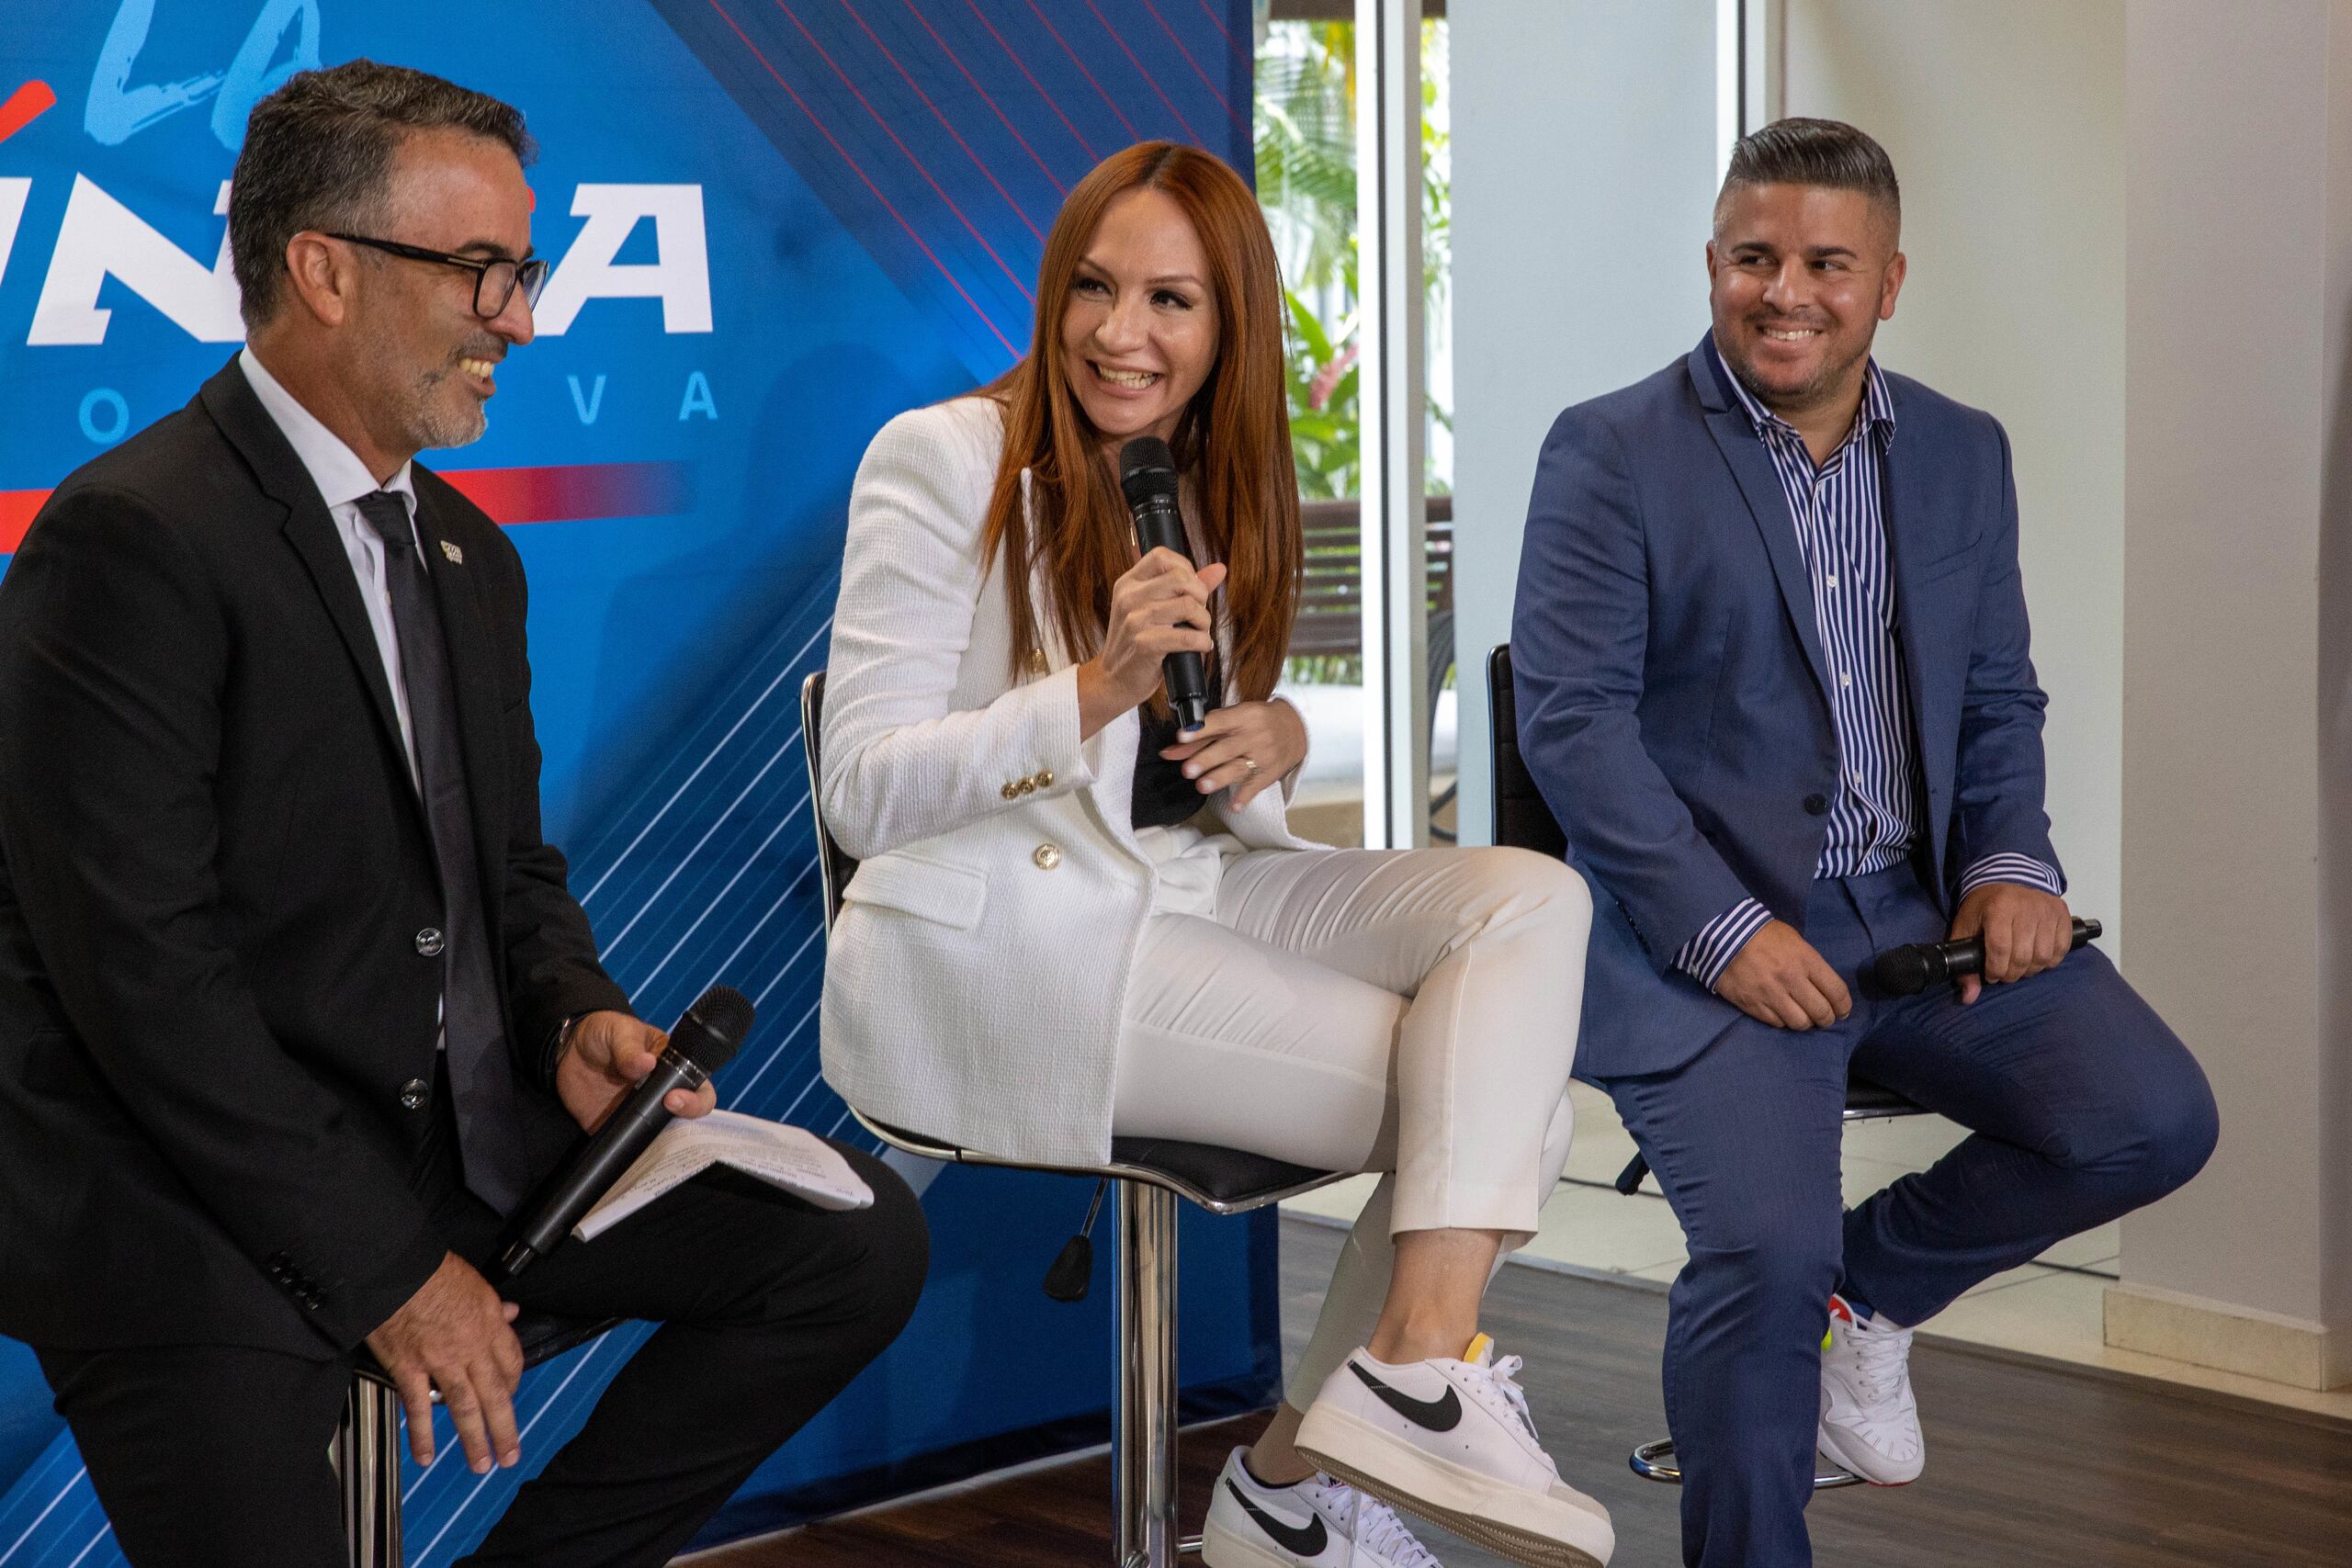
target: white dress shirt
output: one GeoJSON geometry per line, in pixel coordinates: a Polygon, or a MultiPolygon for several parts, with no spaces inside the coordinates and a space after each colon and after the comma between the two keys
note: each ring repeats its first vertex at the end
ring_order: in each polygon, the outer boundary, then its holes
{"type": "MultiPolygon", "coordinates": [[[[264,407],[290,445],[323,498],[352,567],[383,663],[413,779],[420,776],[381,540],[359,512],[357,500],[379,489],[401,496],[413,534],[416,502],[408,460],[380,487],[357,455],[271,376],[249,346],[241,351],[239,364],[264,407]]],[[[425,558],[420,540],[415,547],[420,563],[425,558]]]]}

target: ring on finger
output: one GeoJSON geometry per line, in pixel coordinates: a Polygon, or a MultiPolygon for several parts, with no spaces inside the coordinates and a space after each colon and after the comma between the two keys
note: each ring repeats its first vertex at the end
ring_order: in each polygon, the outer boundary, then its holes
{"type": "Polygon", "coordinates": [[[1238,759],[1247,774],[1254,774],[1259,769],[1259,764],[1254,758],[1245,755],[1238,759]]]}

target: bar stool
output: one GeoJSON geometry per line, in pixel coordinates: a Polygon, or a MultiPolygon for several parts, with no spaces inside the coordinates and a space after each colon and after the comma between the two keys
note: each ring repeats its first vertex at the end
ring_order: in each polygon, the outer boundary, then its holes
{"type": "MultiPolygon", "coordinates": [[[[402,1568],[401,1490],[401,1400],[390,1376],[371,1354],[362,1348],[331,1450],[331,1460],[339,1480],[348,1559],[351,1568],[402,1568]]],[[[624,1320],[584,1321],[525,1311],[513,1325],[529,1368],[597,1337],[624,1320]]]]}
{"type": "MultiPolygon", "coordinates": [[[[1161,1139],[1114,1138],[1111,1162],[1103,1165],[1046,1165],[1002,1158],[873,1120],[852,1106],[851,1112],[872,1135],[896,1149],[934,1160],[1097,1178],[1117,1188],[1117,1374],[1114,1439],[1114,1568],[1170,1568],[1180,1553],[1198,1553],[1200,1537],[1179,1535],[1176,1507],[1178,1377],[1176,1369],[1177,1198],[1222,1216],[1245,1213],[1324,1186],[1353,1173],[1323,1171],[1223,1147],[1161,1139]]],[[[840,849],[824,820],[820,773],[820,741],[825,671],[808,675],[801,690],[801,716],[829,934],[857,863],[840,849]]]]}
{"type": "MultiPolygon", "coordinates": [[[[1488,657],[1488,695],[1495,842],[1565,859],[1566,838],[1526,767],[1519,744],[1514,685],[1509,644],[1494,646],[1488,657]]],[[[1848,1086],[1843,1119],[1846,1123],[1923,1114],[1925,1109],[1880,1086],[1855,1077],[1848,1086]]],[[[1629,1456],[1629,1468],[1645,1479],[1679,1485],[1682,1479],[1670,1438],[1636,1445],[1629,1456]]],[[[1645,1157],[1638,1153],[1613,1183],[1620,1193],[1632,1195],[1650,1170],[1645,1157]]],[[[1862,1478],[1833,1466],[1817,1470],[1813,1484],[1816,1491],[1861,1483],[1862,1478]]]]}

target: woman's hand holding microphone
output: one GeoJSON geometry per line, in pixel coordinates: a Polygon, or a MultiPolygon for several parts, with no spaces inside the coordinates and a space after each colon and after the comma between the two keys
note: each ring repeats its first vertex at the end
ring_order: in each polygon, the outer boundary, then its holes
{"type": "MultiPolygon", "coordinates": [[[[1115,582],[1102,649],[1077,670],[1082,739],[1089,739],[1116,718],[1148,701],[1162,685],[1164,660],[1171,653],[1189,651],[1207,656],[1214,650],[1210,596],[1224,582],[1227,570],[1221,562],[1196,569],[1182,556],[1167,548],[1154,548],[1115,582]]],[[[1306,758],[1306,739],[1304,722],[1287,702],[1252,702],[1211,710],[1204,724],[1160,754],[1180,762],[1204,795],[1231,787],[1234,807],[1245,807],[1260,791],[1288,774],[1306,758]]]]}
{"type": "Polygon", "coordinates": [[[1082,739],[1089,739],[1116,718],[1148,700],[1162,685],[1164,660],[1170,654],[1188,651],[1206,656],[1214,649],[1209,597],[1225,580],[1227,570],[1221,563],[1196,570],[1182,556],[1165,548],[1154,548],[1114,582],[1103,646],[1096,656],[1080,666],[1077,672],[1082,739]]]}

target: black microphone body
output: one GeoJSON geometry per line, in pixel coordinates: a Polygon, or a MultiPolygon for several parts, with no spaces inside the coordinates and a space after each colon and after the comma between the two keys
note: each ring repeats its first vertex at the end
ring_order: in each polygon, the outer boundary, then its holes
{"type": "MultiPolygon", "coordinates": [[[[1166,444],[1154,436],[1139,436],[1125,443],[1120,454],[1121,485],[1134,521],[1139,555],[1162,547],[1192,561],[1191,548],[1179,505],[1179,479],[1172,455],[1166,444]]],[[[1215,703],[1207,686],[1203,657],[1195,652],[1181,651],[1168,655],[1164,661],[1164,682],[1181,731],[1198,728],[1215,703]]]]}
{"type": "Polygon", "coordinates": [[[752,1004],[732,988],[714,985],[679,1020],[652,1071],[636,1085],[579,1152],[522,1208],[499,1262],[503,1277],[511,1280],[554,1248],[673,1118],[662,1102],[672,1089],[695,1090],[732,1056],[749,1032],[755,1016],[752,1004]]]}
{"type": "MultiPolygon", "coordinates": [[[[1985,957],[1982,937],[1900,946],[1881,953],[1873,960],[1872,974],[1879,987],[1891,996],[1905,997],[1917,994],[1930,986],[1981,973],[1985,957]]],[[[2102,935],[2103,926],[2097,919],[2075,918],[2074,921],[2070,952],[2102,935]]]]}

